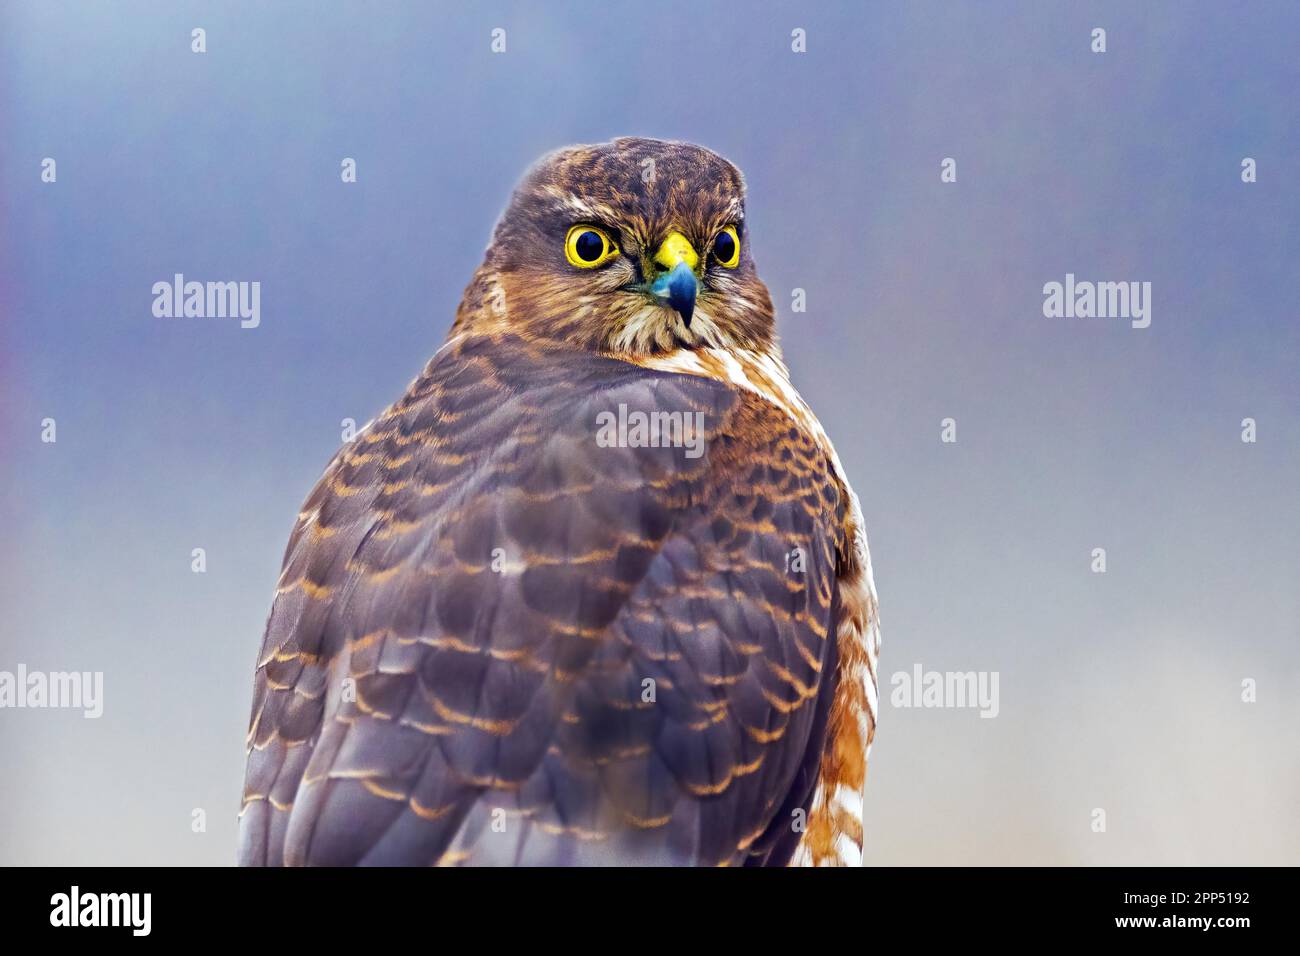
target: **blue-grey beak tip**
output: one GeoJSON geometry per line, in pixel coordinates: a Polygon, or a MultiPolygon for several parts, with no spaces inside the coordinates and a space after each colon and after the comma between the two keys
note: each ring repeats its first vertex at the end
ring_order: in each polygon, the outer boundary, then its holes
{"type": "Polygon", "coordinates": [[[685,324],[689,327],[692,318],[698,287],[697,280],[691,268],[684,262],[679,262],[671,271],[658,278],[652,286],[652,293],[680,314],[685,324]]]}

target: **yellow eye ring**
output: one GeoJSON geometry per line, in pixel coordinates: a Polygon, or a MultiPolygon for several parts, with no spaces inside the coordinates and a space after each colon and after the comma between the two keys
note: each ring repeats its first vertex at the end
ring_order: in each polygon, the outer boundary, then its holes
{"type": "Polygon", "coordinates": [[[587,269],[595,268],[604,264],[619,254],[619,249],[610,236],[601,228],[586,224],[577,224],[569,229],[565,242],[565,250],[567,261],[576,268],[587,269]]]}
{"type": "Polygon", "coordinates": [[[740,255],[740,243],[737,228],[733,225],[728,225],[715,236],[712,246],[713,255],[717,263],[726,268],[733,269],[738,266],[740,255]]]}

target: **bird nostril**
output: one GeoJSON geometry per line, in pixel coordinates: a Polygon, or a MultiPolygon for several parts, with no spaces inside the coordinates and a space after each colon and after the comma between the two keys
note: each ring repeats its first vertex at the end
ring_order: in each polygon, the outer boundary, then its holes
{"type": "Polygon", "coordinates": [[[655,277],[665,277],[684,267],[686,271],[694,272],[688,263],[679,261],[668,265],[657,262],[653,263],[655,277]]]}

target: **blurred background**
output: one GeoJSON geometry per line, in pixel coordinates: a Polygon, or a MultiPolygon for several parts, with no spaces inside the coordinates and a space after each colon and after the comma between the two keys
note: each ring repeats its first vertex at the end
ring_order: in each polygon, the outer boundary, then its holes
{"type": "Polygon", "coordinates": [[[0,669],[103,671],[104,716],[92,721],[70,710],[0,710],[0,863],[232,864],[253,667],[288,533],[302,500],[340,441],[344,418],[363,423],[399,394],[439,344],[513,183],[542,152],[631,133],[695,141],[727,155],[747,173],[753,254],[775,300],[791,375],[834,439],[866,513],[883,616],[882,698],[897,671],[998,671],[1000,713],[884,707],[868,780],[868,864],[1295,864],[1300,857],[1300,313],[1297,6],[1292,3],[679,3],[55,3],[3,0],[0,28],[0,669]],[[1045,319],[1042,286],[1065,278],[1152,282],[1152,326],[1136,331],[1123,319],[1045,319]],[[261,281],[261,323],[153,317],[153,282],[187,279],[261,281]],[[1258,183],[1241,182],[1242,158],[1257,160],[1258,183]],[[943,418],[956,419],[957,443],[939,441],[943,418]],[[1241,442],[1243,418],[1257,420],[1258,442],[1241,442]],[[43,158],[57,160],[57,183],[41,182],[43,158]],[[340,181],[343,158],[356,159],[357,183],[340,181]],[[56,419],[57,443],[41,442],[42,419],[56,419]],[[207,573],[191,572],[192,549],[206,549],[207,573]],[[806,289],[807,312],[790,313],[793,289],[806,289]],[[1093,28],[1106,29],[1107,52],[1091,52],[1093,28]],[[191,52],[193,28],[206,30],[206,54],[191,52]],[[946,157],[957,160],[957,182],[939,180],[946,157]],[[1107,549],[1107,573],[1091,572],[1096,547],[1107,549]],[[806,53],[791,52],[793,29],[806,30],[806,53]],[[1092,832],[1093,809],[1106,810],[1106,833],[1092,832]],[[506,52],[491,52],[493,29],[505,29],[506,52]],[[191,831],[193,809],[206,811],[206,832],[191,831]]]}

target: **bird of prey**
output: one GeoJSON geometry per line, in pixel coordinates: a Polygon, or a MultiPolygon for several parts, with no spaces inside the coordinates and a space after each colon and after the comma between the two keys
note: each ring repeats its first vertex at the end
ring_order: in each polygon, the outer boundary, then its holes
{"type": "Polygon", "coordinates": [[[863,787],[877,709],[877,606],[861,512],[830,442],[788,377],[775,336],[773,305],[752,261],[742,175],[727,159],[696,145],[623,137],[604,144],[564,148],[543,158],[518,185],[457,310],[449,337],[402,396],[337,453],[302,508],[290,538],[256,669],[238,855],[248,865],[839,865],[861,863],[863,787]]]}

